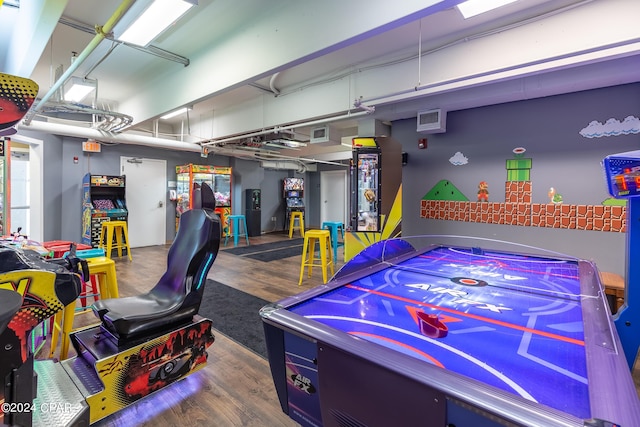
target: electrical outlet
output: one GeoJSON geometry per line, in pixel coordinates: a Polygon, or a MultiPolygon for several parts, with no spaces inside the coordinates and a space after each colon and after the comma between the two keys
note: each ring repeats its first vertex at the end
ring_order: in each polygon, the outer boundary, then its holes
{"type": "Polygon", "coordinates": [[[274,215],[272,218],[271,216],[271,221],[274,222],[276,221],[276,217],[274,215]]]}

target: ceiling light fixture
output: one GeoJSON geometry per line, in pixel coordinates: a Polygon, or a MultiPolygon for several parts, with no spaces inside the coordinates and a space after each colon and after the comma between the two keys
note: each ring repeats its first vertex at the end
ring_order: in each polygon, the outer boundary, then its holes
{"type": "Polygon", "coordinates": [[[197,0],[154,0],[142,13],[118,38],[121,41],[141,46],[146,46],[180,18],[190,9],[197,4],[197,0]]]}
{"type": "Polygon", "coordinates": [[[465,19],[478,15],[483,13],[506,5],[514,2],[518,0],[466,0],[468,1],[459,4],[456,6],[465,19]]]}
{"type": "Polygon", "coordinates": [[[175,117],[188,111],[192,109],[188,107],[184,107],[166,114],[160,117],[161,119],[166,120],[175,117]]]}
{"type": "Polygon", "coordinates": [[[73,102],[77,102],[77,103],[81,101],[92,92],[96,91],[97,87],[97,81],[95,80],[84,79],[76,76],[73,76],[65,83],[66,89],[64,96],[65,101],[73,102]]]}

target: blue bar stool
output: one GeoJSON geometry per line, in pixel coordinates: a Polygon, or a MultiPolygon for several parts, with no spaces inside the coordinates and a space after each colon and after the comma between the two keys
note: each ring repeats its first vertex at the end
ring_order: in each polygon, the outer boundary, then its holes
{"type": "Polygon", "coordinates": [[[335,265],[337,261],[337,248],[344,245],[344,224],[341,222],[330,221],[326,221],[322,223],[322,229],[327,229],[330,231],[331,241],[333,249],[333,261],[335,265]],[[341,232],[342,240],[340,243],[338,240],[338,230],[341,232]]]}
{"type": "Polygon", "coordinates": [[[249,245],[249,241],[247,232],[246,219],[245,215],[230,215],[227,217],[229,220],[230,228],[229,232],[225,238],[225,242],[224,245],[226,246],[230,235],[233,235],[234,247],[238,245],[238,239],[240,235],[244,235],[246,240],[246,244],[249,245]],[[242,233],[242,228],[243,226],[244,233],[242,233]]]}

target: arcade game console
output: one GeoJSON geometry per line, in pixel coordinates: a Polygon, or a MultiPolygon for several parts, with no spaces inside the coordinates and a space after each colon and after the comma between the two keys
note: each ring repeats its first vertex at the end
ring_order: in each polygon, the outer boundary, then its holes
{"type": "Polygon", "coordinates": [[[199,201],[195,208],[181,215],[178,232],[167,256],[167,269],[155,286],[146,294],[131,297],[98,300],[92,307],[101,324],[80,330],[70,336],[77,356],[60,362],[49,360],[35,360],[27,343],[29,335],[35,326],[76,300],[81,290],[82,280],[88,280],[88,274],[82,272],[82,260],[70,262],[66,259],[49,261],[32,252],[0,245],[0,287],[22,297],[20,308],[0,306],[0,319],[9,318],[8,325],[0,335],[0,347],[3,351],[0,375],[4,382],[4,389],[0,389],[4,424],[21,426],[42,425],[62,425],[87,426],[203,368],[207,361],[207,349],[214,341],[211,320],[197,316],[207,276],[218,252],[221,234],[220,220],[213,210],[215,202],[211,188],[204,184],[196,193],[199,201]]]}

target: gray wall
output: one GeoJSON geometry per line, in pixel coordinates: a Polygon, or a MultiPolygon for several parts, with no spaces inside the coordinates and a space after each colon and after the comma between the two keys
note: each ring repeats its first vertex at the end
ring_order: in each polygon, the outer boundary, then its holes
{"type": "Polygon", "coordinates": [[[549,187],[555,187],[567,204],[601,204],[608,196],[600,162],[606,155],[640,148],[640,134],[588,139],[578,133],[594,119],[603,123],[610,117],[623,121],[627,116],[640,116],[640,83],[459,111],[448,112],[446,133],[427,135],[416,133],[416,119],[393,122],[392,133],[408,154],[408,163],[403,169],[403,235],[446,234],[490,238],[521,243],[595,261],[600,270],[625,274],[625,234],[620,233],[510,226],[424,219],[419,217],[420,200],[440,179],[448,179],[472,201],[481,180],[489,183],[490,201],[503,202],[506,177],[505,160],[513,157],[512,150],[517,147],[527,148],[524,157],[532,158],[531,182],[533,203],[547,203],[549,187]],[[469,160],[466,166],[454,166],[447,160],[458,151],[462,152],[469,160]],[[418,149],[418,139],[428,137],[428,149],[418,149]]]}
{"type": "MultiPolygon", "coordinates": [[[[44,134],[37,132],[27,132],[20,130],[23,135],[44,140],[44,228],[43,237],[45,241],[54,240],[64,240],[79,241],[81,237],[81,210],[82,178],[86,173],[112,175],[120,175],[120,157],[125,156],[167,160],[166,180],[176,180],[175,166],[189,163],[204,164],[212,164],[218,166],[229,166],[229,158],[220,156],[204,159],[197,153],[186,152],[123,144],[103,146],[101,153],[83,153],[81,145],[82,139],[44,134]],[[73,158],[78,156],[78,163],[74,165],[73,158]]],[[[175,235],[175,204],[167,203],[167,239],[172,240],[175,235]]]]}
{"type": "MultiPolygon", "coordinates": [[[[640,116],[640,83],[447,113],[447,133],[427,135],[417,133],[415,118],[393,122],[392,133],[408,154],[408,164],[403,167],[403,235],[442,234],[474,236],[510,241],[543,248],[595,261],[601,270],[625,274],[625,234],[618,233],[522,227],[423,219],[419,217],[419,201],[439,179],[449,179],[468,197],[473,197],[481,180],[488,181],[491,201],[504,201],[505,160],[513,157],[512,149],[520,146],[527,149],[525,156],[534,159],[531,174],[534,203],[546,203],[549,187],[555,187],[563,196],[566,204],[599,204],[608,197],[600,163],[606,155],[640,148],[640,134],[588,139],[579,135],[579,131],[594,120],[604,122],[611,117],[621,121],[629,115],[640,116]],[[447,160],[459,150],[470,160],[466,166],[453,166],[447,160]],[[428,149],[418,149],[418,139],[427,136],[428,149]]],[[[320,222],[320,172],[300,174],[289,171],[263,170],[256,162],[219,156],[202,159],[199,154],[123,144],[103,147],[102,153],[90,155],[82,153],[80,139],[24,131],[26,136],[44,140],[45,165],[44,170],[44,240],[79,240],[81,231],[81,179],[86,172],[118,175],[120,155],[167,160],[167,180],[175,179],[175,166],[188,163],[232,166],[234,183],[233,213],[244,213],[244,189],[257,188],[262,189],[262,231],[283,230],[284,208],[282,197],[282,179],[288,176],[305,177],[306,227],[318,227],[320,222]],[[73,156],[79,156],[79,164],[73,164],[73,156]],[[273,216],[278,217],[275,225],[270,221],[273,216]]],[[[167,237],[170,241],[175,234],[174,225],[175,207],[170,204],[167,210],[167,237]]]]}
{"type": "MultiPolygon", "coordinates": [[[[262,193],[261,229],[266,232],[282,230],[284,226],[284,203],[282,197],[282,182],[285,177],[292,176],[308,178],[309,174],[298,174],[290,171],[266,170],[260,167],[258,162],[226,157],[210,154],[208,158],[202,158],[199,153],[186,152],[126,144],[103,145],[101,153],[83,153],[81,145],[82,139],[21,130],[21,134],[44,141],[44,241],[59,240],[81,241],[81,222],[82,178],[86,173],[112,175],[120,175],[120,156],[167,160],[167,180],[176,180],[175,166],[187,164],[208,164],[218,166],[231,166],[233,170],[233,188],[232,211],[235,215],[245,213],[244,189],[261,189],[262,193]],[[77,165],[72,161],[77,155],[78,159],[77,165]],[[274,216],[278,217],[275,223],[270,220],[274,216]]],[[[166,236],[170,242],[175,236],[175,204],[167,203],[167,225],[166,236]]],[[[309,203],[309,192],[306,192],[305,199],[309,203]]]]}

